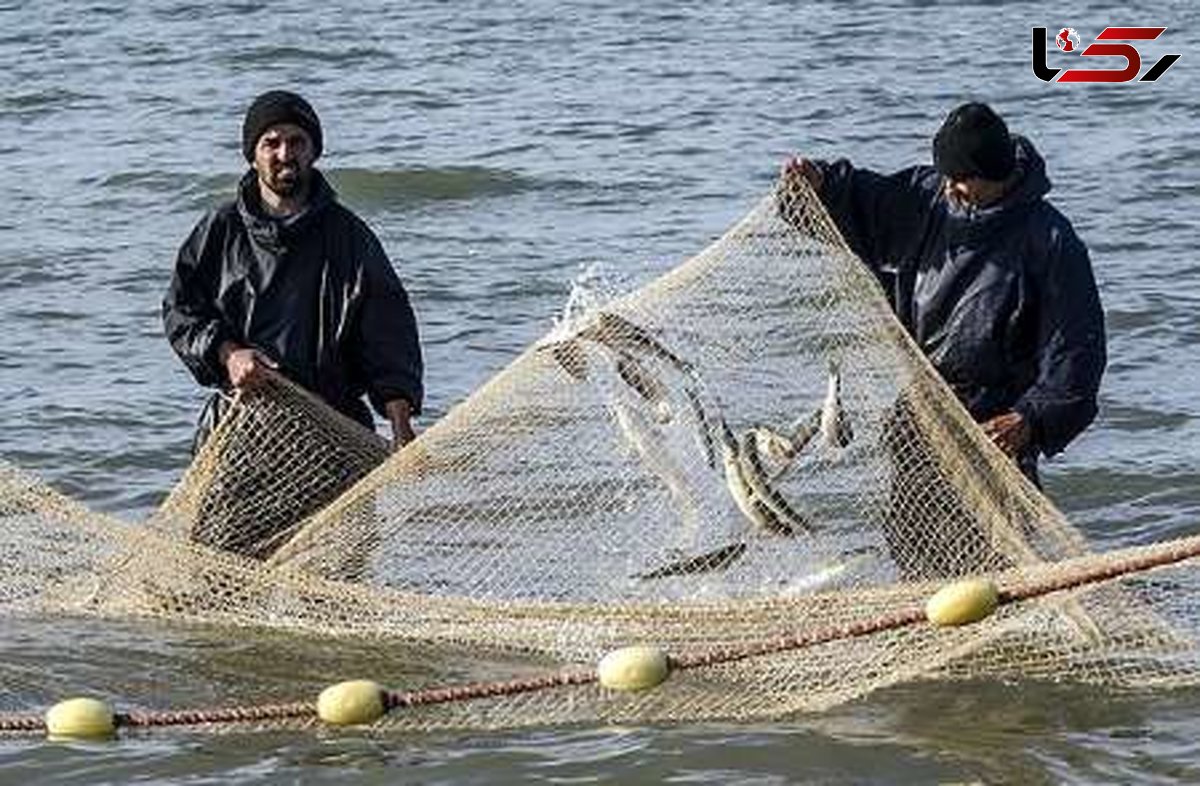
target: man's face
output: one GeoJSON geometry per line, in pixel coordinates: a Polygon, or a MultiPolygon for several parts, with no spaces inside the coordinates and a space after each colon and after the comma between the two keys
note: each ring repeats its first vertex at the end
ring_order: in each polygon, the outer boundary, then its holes
{"type": "Polygon", "coordinates": [[[979,177],[968,177],[947,176],[943,178],[943,188],[946,195],[949,200],[961,205],[977,207],[982,207],[992,203],[1002,197],[1006,189],[1006,182],[989,180],[979,177]]]}
{"type": "Polygon", "coordinates": [[[297,125],[285,123],[271,126],[258,139],[255,148],[253,166],[262,185],[281,197],[288,198],[303,193],[310,179],[314,157],[314,148],[311,138],[305,130],[297,125]]]}

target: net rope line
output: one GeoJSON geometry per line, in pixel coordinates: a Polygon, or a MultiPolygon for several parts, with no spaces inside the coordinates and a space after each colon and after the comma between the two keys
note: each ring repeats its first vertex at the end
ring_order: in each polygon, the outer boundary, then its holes
{"type": "MultiPolygon", "coordinates": [[[[1000,606],[1025,602],[1057,593],[1159,569],[1200,557],[1200,535],[1092,555],[1063,562],[1048,578],[999,585],[1000,606]]],[[[803,649],[839,640],[867,636],[927,622],[924,608],[912,607],[848,625],[835,625],[793,636],[783,636],[693,653],[667,654],[672,672],[699,669],[803,649]]],[[[596,670],[576,668],[542,676],[431,687],[408,691],[384,690],[383,703],[385,711],[536,692],[550,689],[598,683],[596,670]]],[[[148,710],[120,712],[114,716],[117,728],[140,728],[315,720],[318,714],[314,702],[293,702],[226,707],[152,711],[148,710]]],[[[0,733],[40,733],[47,730],[43,716],[29,713],[0,714],[0,733]]]]}

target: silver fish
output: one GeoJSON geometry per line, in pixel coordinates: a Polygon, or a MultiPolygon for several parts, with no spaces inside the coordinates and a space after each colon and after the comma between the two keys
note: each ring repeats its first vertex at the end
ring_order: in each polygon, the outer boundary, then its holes
{"type": "Polygon", "coordinates": [[[685,472],[673,455],[666,447],[665,437],[654,424],[650,423],[638,409],[627,405],[614,397],[609,404],[623,437],[650,473],[660,480],[667,489],[685,524],[692,527],[697,523],[699,514],[695,498],[685,472]]]}
{"type": "Polygon", "coordinates": [[[754,468],[742,459],[742,447],[722,417],[720,421],[721,435],[722,461],[726,484],[738,508],[748,520],[760,530],[774,534],[790,536],[795,534],[795,528],[792,522],[780,516],[775,508],[755,490],[767,488],[764,476],[754,476],[754,468]]]}
{"type": "Polygon", "coordinates": [[[666,347],[645,329],[623,317],[614,313],[601,311],[595,321],[578,332],[578,337],[608,346],[614,349],[651,355],[665,361],[682,372],[691,373],[692,366],[666,347]]]}
{"type": "Polygon", "coordinates": [[[656,418],[660,422],[669,422],[672,416],[666,386],[629,352],[621,350],[616,350],[616,369],[621,379],[643,399],[655,408],[656,418]]]}
{"type": "Polygon", "coordinates": [[[759,453],[757,430],[751,429],[743,435],[738,458],[743,470],[743,476],[758,500],[767,506],[775,516],[777,521],[785,525],[793,534],[799,530],[811,532],[815,529],[811,522],[803,515],[790,505],[780,492],[770,485],[769,476],[762,465],[759,453]]]}
{"type": "Polygon", "coordinates": [[[830,362],[826,396],[821,411],[819,430],[823,444],[831,448],[844,448],[849,445],[854,436],[851,424],[842,404],[840,396],[840,374],[837,364],[830,362]]]}
{"type": "Polygon", "coordinates": [[[871,553],[859,553],[844,559],[827,563],[812,572],[799,577],[789,582],[781,589],[780,594],[786,596],[793,596],[811,593],[825,588],[868,563],[875,557],[871,553]]]}
{"type": "Polygon", "coordinates": [[[763,426],[759,426],[752,429],[756,439],[756,445],[760,455],[764,455],[773,461],[779,463],[785,463],[791,461],[795,456],[797,452],[795,445],[792,439],[770,428],[763,426]]]}
{"type": "Polygon", "coordinates": [[[638,578],[646,580],[711,572],[726,569],[744,554],[747,547],[745,543],[736,542],[703,554],[673,562],[638,576],[638,578]]]}

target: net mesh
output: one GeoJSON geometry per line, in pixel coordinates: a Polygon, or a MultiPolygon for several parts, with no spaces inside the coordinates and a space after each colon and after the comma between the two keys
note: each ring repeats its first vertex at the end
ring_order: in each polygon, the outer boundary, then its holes
{"type": "Polygon", "coordinates": [[[1073,679],[1114,686],[1195,684],[1194,562],[1100,579],[1008,604],[983,623],[955,629],[910,624],[859,636],[849,632],[902,609],[917,608],[946,577],[994,573],[1005,587],[1052,582],[1076,566],[1120,565],[1129,554],[1094,555],[1057,509],[986,439],[896,321],[873,275],[854,257],[805,183],[781,184],[706,250],[638,290],[571,316],[404,449],[390,456],[381,440],[282,379],[241,395],[165,503],[145,524],[130,524],[89,511],[7,464],[0,472],[0,614],[154,616],[396,640],[512,658],[514,674],[534,663],[565,668],[593,663],[612,647],[653,643],[684,659],[812,634],[820,643],[688,667],[656,690],[626,695],[588,683],[409,708],[380,722],[407,727],[491,727],[609,719],[645,721],[767,717],[826,708],[890,684],[919,677],[1073,679]]]}

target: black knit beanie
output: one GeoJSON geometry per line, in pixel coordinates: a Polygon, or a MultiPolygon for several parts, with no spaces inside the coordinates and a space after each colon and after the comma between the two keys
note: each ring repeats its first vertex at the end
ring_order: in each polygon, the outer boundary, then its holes
{"type": "Polygon", "coordinates": [[[309,134],[314,146],[314,160],[320,156],[323,148],[322,132],[319,118],[309,103],[302,97],[292,92],[281,90],[272,90],[259,95],[253,102],[247,111],[243,124],[242,141],[244,156],[248,162],[253,162],[255,149],[258,139],[273,125],[284,123],[294,124],[302,128],[309,134]]]}
{"type": "Polygon", "coordinates": [[[933,140],[933,157],[935,166],[942,175],[955,178],[978,177],[994,181],[1004,181],[1011,173],[1015,164],[1014,146],[1005,123],[990,107],[982,103],[966,103],[951,111],[933,140]]]}

